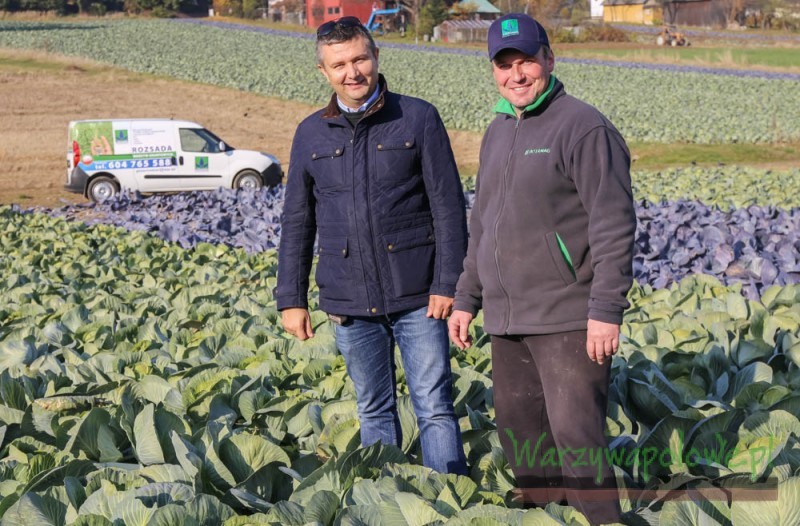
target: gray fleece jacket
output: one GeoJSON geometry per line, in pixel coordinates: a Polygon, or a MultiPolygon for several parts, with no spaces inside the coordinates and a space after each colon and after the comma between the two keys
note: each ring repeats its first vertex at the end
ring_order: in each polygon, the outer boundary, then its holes
{"type": "Polygon", "coordinates": [[[475,313],[484,308],[484,331],[496,335],[545,334],[586,329],[587,318],[620,325],[632,279],[632,255],[636,222],[630,182],[630,153],[618,130],[595,108],[567,94],[562,83],[552,76],[548,90],[517,118],[510,103],[502,99],[494,110],[498,113],[483,137],[474,207],[471,214],[469,247],[455,297],[454,309],[475,313]]]}

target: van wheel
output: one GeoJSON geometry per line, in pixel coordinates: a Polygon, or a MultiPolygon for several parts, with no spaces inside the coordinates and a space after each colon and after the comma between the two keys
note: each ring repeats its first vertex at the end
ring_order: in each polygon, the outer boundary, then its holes
{"type": "Polygon", "coordinates": [[[105,176],[100,176],[90,181],[87,193],[90,200],[96,203],[100,203],[112,197],[119,192],[119,186],[112,178],[105,176]]]}
{"type": "Polygon", "coordinates": [[[261,180],[261,174],[253,170],[245,170],[238,175],[237,175],[233,182],[233,187],[238,190],[240,188],[245,188],[249,190],[257,190],[263,186],[265,182],[261,180]]]}
{"type": "Polygon", "coordinates": [[[235,190],[243,188],[251,190],[259,189],[264,185],[260,174],[253,170],[244,170],[236,176],[233,186],[235,190]]]}

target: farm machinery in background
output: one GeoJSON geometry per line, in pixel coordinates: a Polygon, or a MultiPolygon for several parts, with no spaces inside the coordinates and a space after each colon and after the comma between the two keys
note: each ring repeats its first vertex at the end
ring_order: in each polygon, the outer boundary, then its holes
{"type": "Polygon", "coordinates": [[[397,24],[395,19],[400,12],[400,7],[385,9],[373,9],[369,18],[365,26],[369,31],[375,34],[381,35],[388,31],[390,31],[397,26],[402,27],[402,24],[397,24]]]}
{"type": "Polygon", "coordinates": [[[656,38],[656,44],[660,46],[670,46],[674,47],[679,46],[690,46],[691,44],[684,33],[677,30],[676,26],[672,25],[665,25],[656,38]]]}
{"type": "Polygon", "coordinates": [[[388,1],[382,8],[377,1],[373,5],[371,13],[367,21],[364,25],[372,33],[378,35],[382,35],[389,32],[397,32],[404,33],[408,22],[411,18],[412,8],[402,2],[398,2],[388,1]]]}

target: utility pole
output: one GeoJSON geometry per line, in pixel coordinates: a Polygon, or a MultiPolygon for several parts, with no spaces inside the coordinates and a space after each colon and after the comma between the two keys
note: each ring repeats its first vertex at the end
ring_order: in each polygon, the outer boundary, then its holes
{"type": "Polygon", "coordinates": [[[415,44],[418,45],[419,43],[418,27],[420,10],[420,4],[421,0],[415,0],[415,18],[414,22],[415,28],[415,44]]]}

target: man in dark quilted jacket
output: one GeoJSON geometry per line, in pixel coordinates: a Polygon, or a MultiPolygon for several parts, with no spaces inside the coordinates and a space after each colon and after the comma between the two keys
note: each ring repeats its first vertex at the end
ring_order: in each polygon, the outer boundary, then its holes
{"type": "Polygon", "coordinates": [[[335,324],[336,341],[356,390],[362,446],[381,442],[400,446],[402,440],[397,408],[394,349],[398,345],[419,429],[424,465],[440,472],[466,474],[466,466],[459,428],[452,401],[452,386],[446,319],[451,313],[456,285],[466,250],[466,225],[463,192],[447,134],[436,109],[425,101],[391,92],[378,69],[378,51],[371,36],[356,17],[344,17],[321,25],[317,32],[317,66],[334,91],[328,106],[307,117],[298,127],[292,147],[282,225],[276,298],[285,330],[302,341],[314,336],[308,310],[308,288],[316,234],[319,257],[315,275],[319,293],[319,306],[335,324]]]}

